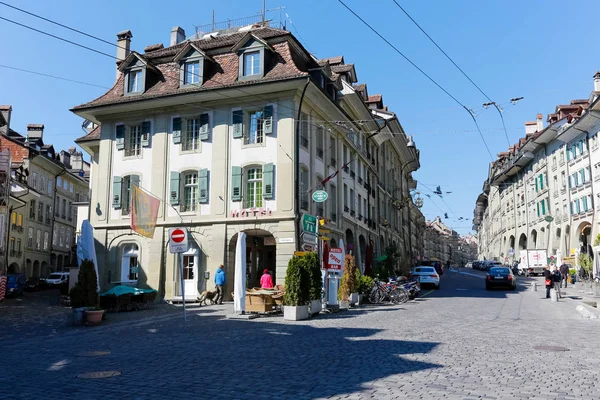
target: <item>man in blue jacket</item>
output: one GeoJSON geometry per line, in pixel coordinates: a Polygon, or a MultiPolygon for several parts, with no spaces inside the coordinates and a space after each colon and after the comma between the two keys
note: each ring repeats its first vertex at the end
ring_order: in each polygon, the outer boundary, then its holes
{"type": "Polygon", "coordinates": [[[214,281],[215,281],[217,295],[216,296],[215,303],[220,304],[224,304],[222,303],[223,297],[223,287],[225,283],[226,279],[226,277],[225,273],[223,269],[223,265],[220,265],[217,270],[216,272],[214,281]]]}

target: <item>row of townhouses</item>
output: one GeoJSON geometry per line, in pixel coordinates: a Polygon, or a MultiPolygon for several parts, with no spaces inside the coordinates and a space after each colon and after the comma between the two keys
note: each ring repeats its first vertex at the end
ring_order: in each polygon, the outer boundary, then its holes
{"type": "Polygon", "coordinates": [[[425,258],[434,259],[441,261],[445,264],[451,264],[459,266],[463,266],[467,263],[476,259],[477,255],[477,239],[473,236],[469,235],[461,236],[455,231],[446,225],[438,215],[433,221],[427,220],[424,239],[424,250],[425,258]]]}
{"type": "Polygon", "coordinates": [[[546,249],[549,257],[553,256],[558,259],[583,253],[592,254],[594,238],[600,233],[597,216],[600,209],[600,155],[598,133],[600,129],[600,71],[594,75],[594,88],[588,99],[573,100],[568,104],[557,105],[554,113],[548,115],[546,121],[548,125],[544,127],[543,116],[538,114],[537,121],[526,123],[526,135],[490,164],[488,178],[484,183],[482,193],[478,196],[474,213],[474,229],[478,230],[479,248],[479,258],[511,262],[519,259],[519,250],[530,249],[546,249]]]}
{"type": "Polygon", "coordinates": [[[316,60],[290,32],[263,24],[187,37],[182,27],[173,28],[168,48],[158,44],[146,47],[143,53],[131,50],[132,32],[125,31],[118,34],[116,83],[108,92],[91,102],[74,107],[72,111],[98,127],[76,141],[91,157],[91,222],[95,229],[101,286],[117,282],[155,287],[166,299],[181,299],[180,279],[184,280],[185,296],[194,299],[199,291],[212,288],[212,276],[221,263],[227,274],[226,292],[233,288],[235,251],[239,231],[247,234],[248,285],[256,286],[264,268],[272,270],[276,283],[283,283],[289,259],[301,248],[299,220],[304,213],[324,218],[330,247],[337,247],[341,238],[360,266],[364,264],[367,246],[372,246],[376,256],[395,243],[406,266],[423,256],[424,218],[410,195],[417,185],[410,174],[420,167],[419,152],[411,138],[407,137],[397,116],[385,106],[381,95],[369,95],[366,84],[359,84],[354,64],[346,63],[342,56],[316,60]],[[130,189],[136,185],[161,200],[156,230],[152,239],[139,236],[130,229],[130,189]],[[167,251],[168,228],[188,227],[190,248],[180,259],[167,251]],[[311,193],[322,188],[330,195],[325,202],[314,202],[311,193]],[[182,277],[177,273],[180,261],[184,265],[182,277]]]}
{"type": "Polygon", "coordinates": [[[12,129],[10,124],[12,111],[12,106],[0,106],[0,151],[10,154],[10,194],[5,212],[4,224],[2,228],[2,270],[11,273],[22,273],[28,277],[46,277],[52,272],[65,270],[69,267],[76,266],[75,238],[78,217],[87,218],[77,214],[78,207],[88,203],[89,183],[89,164],[83,160],[83,154],[71,148],[67,151],[56,152],[51,144],[45,144],[43,139],[44,124],[31,124],[27,126],[27,134],[23,135],[12,129]]]}

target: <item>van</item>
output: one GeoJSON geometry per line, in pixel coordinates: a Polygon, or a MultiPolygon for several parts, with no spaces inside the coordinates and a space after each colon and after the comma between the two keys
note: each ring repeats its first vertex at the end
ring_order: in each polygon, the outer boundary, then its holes
{"type": "Polygon", "coordinates": [[[68,281],[69,277],[69,272],[55,272],[51,274],[46,278],[46,282],[49,287],[53,287],[58,286],[68,281]]]}

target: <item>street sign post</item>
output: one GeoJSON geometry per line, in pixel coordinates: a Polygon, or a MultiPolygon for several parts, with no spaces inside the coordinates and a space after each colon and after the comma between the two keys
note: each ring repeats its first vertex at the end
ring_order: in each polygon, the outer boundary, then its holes
{"type": "Polygon", "coordinates": [[[318,231],[319,233],[317,217],[307,214],[303,214],[302,221],[302,231],[300,235],[300,240],[302,249],[306,251],[311,251],[315,249],[318,243],[318,231]]]}
{"type": "Polygon", "coordinates": [[[328,198],[328,194],[326,191],[322,190],[318,190],[312,193],[312,197],[313,201],[318,202],[323,202],[327,200],[328,198]]]}
{"type": "Polygon", "coordinates": [[[302,227],[304,232],[312,233],[312,234],[316,235],[318,232],[317,218],[314,216],[306,214],[304,214],[302,220],[302,227]]]}
{"type": "Polygon", "coordinates": [[[187,228],[171,228],[169,231],[169,240],[170,252],[173,254],[179,254],[179,268],[181,289],[183,309],[184,317],[184,321],[187,321],[186,307],[185,302],[185,288],[183,276],[183,256],[182,254],[188,250],[188,235],[187,228]]]}

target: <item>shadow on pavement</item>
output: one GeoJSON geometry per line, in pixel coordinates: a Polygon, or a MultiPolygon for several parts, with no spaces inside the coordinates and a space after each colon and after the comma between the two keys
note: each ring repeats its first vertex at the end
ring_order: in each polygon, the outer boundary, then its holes
{"type": "MultiPolygon", "coordinates": [[[[37,354],[38,359],[33,368],[30,363],[16,367],[0,378],[0,382],[22,382],[16,377],[33,374],[32,369],[39,372],[35,389],[24,381],[13,388],[22,396],[30,392],[50,394],[75,392],[87,399],[103,398],[102,387],[118,387],[119,394],[142,397],[164,395],[170,398],[223,398],[229,399],[262,398],[274,399],[295,398],[324,398],[363,390],[370,383],[393,375],[438,368],[442,365],[418,361],[419,355],[433,351],[439,343],[387,339],[379,336],[382,330],[363,328],[321,328],[304,325],[308,322],[285,323],[216,319],[192,315],[187,324],[171,321],[154,324],[150,326],[106,332],[75,341],[57,337],[50,344],[52,351],[37,354]],[[82,372],[114,370],[121,372],[121,376],[89,383],[85,385],[73,377],[82,372]],[[80,351],[110,351],[111,355],[90,359],[74,356],[80,351]],[[61,362],[61,369],[44,372],[61,362]]],[[[23,352],[35,350],[27,348],[23,352]]]]}
{"type": "Polygon", "coordinates": [[[486,290],[485,285],[486,273],[482,271],[467,269],[463,268],[458,272],[454,271],[446,272],[442,277],[440,283],[440,290],[436,290],[429,295],[429,297],[440,298],[492,298],[501,299],[528,290],[533,278],[527,278],[519,276],[516,277],[517,283],[517,287],[514,291],[509,288],[495,288],[490,290],[486,290]]]}

